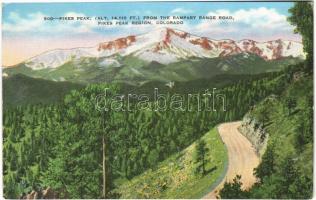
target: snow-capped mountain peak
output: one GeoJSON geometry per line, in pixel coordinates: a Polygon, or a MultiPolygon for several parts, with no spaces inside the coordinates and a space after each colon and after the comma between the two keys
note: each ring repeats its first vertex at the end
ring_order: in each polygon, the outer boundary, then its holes
{"type": "Polygon", "coordinates": [[[204,37],[199,37],[186,32],[169,28],[160,28],[141,35],[132,35],[120,38],[110,41],[103,42],[93,47],[86,48],[58,49],[43,53],[30,59],[25,62],[27,66],[33,69],[54,68],[58,67],[72,60],[87,57],[98,57],[96,58],[109,57],[118,54],[122,56],[133,55],[148,62],[155,61],[163,64],[167,64],[191,57],[208,57],[206,58],[223,57],[243,53],[251,53],[259,56],[266,60],[272,60],[290,56],[297,57],[304,57],[303,48],[302,44],[298,42],[281,40],[281,39],[265,42],[259,42],[248,39],[237,41],[227,39],[223,40],[214,40],[204,37]]]}

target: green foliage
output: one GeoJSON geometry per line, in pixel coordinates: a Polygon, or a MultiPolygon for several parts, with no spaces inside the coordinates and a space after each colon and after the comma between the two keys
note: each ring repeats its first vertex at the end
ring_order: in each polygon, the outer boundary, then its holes
{"type": "Polygon", "coordinates": [[[282,159],[279,166],[277,170],[269,176],[262,178],[264,179],[263,183],[257,185],[253,187],[250,191],[250,198],[272,198],[283,199],[287,198],[294,199],[306,199],[311,197],[312,187],[313,187],[312,178],[308,176],[303,172],[301,172],[297,165],[296,160],[293,156],[289,155],[282,159]]]}
{"type": "Polygon", "coordinates": [[[198,141],[196,146],[195,159],[195,163],[197,163],[195,172],[198,174],[200,174],[205,175],[206,171],[205,167],[207,162],[209,162],[208,156],[209,152],[209,148],[207,147],[205,141],[201,139],[199,140],[198,141]]]}
{"type": "Polygon", "coordinates": [[[290,97],[289,97],[284,101],[286,101],[285,104],[288,111],[288,115],[290,115],[293,111],[295,108],[297,104],[296,100],[294,98],[290,97]]]}
{"type": "Polygon", "coordinates": [[[206,168],[209,169],[209,173],[207,173],[203,176],[196,176],[195,174],[196,164],[194,164],[197,141],[196,141],[186,148],[179,152],[174,154],[156,165],[155,169],[150,169],[135,177],[129,180],[123,179],[115,180],[117,187],[113,192],[120,194],[120,197],[125,199],[162,198],[172,198],[179,199],[186,198],[190,199],[193,198],[195,199],[200,198],[210,191],[221,179],[227,163],[227,153],[224,145],[221,140],[216,128],[214,128],[203,135],[201,140],[205,141],[207,147],[212,148],[206,159],[212,161],[206,163],[206,168]]]}
{"type": "Polygon", "coordinates": [[[105,133],[107,137],[113,132],[109,129],[116,125],[112,119],[115,115],[110,112],[112,111],[105,112],[104,110],[101,112],[96,110],[95,105],[95,100],[97,95],[104,93],[104,89],[109,88],[114,94],[116,90],[115,86],[103,85],[90,85],[80,92],[74,91],[65,97],[64,109],[65,109],[63,125],[64,132],[62,132],[55,147],[56,149],[54,158],[49,161],[49,166],[47,170],[43,175],[44,184],[54,187],[54,189],[59,190],[66,188],[67,193],[70,198],[84,198],[99,197],[101,196],[100,185],[100,179],[102,172],[101,168],[102,158],[102,138],[105,133]]]}
{"type": "Polygon", "coordinates": [[[15,172],[10,172],[4,177],[4,181],[6,184],[5,186],[6,194],[12,198],[17,199],[19,198],[23,191],[20,186],[20,184],[15,184],[17,183],[17,179],[16,174],[15,172]]]}
{"type": "Polygon", "coordinates": [[[5,187],[4,191],[6,196],[12,195],[11,198],[17,198],[24,193],[28,192],[33,189],[41,189],[41,177],[40,172],[46,169],[48,158],[53,155],[51,149],[55,144],[54,135],[58,126],[58,118],[56,118],[55,113],[59,107],[51,106],[40,107],[28,106],[26,107],[6,108],[4,111],[5,115],[3,120],[4,126],[4,141],[3,154],[5,159],[4,166],[4,183],[5,187]],[[12,183],[16,187],[15,189],[11,188],[12,183]]]}
{"type": "Polygon", "coordinates": [[[34,104],[49,104],[58,103],[62,101],[65,95],[69,93],[71,90],[80,89],[84,87],[82,85],[69,82],[58,82],[29,77],[21,74],[17,74],[7,78],[3,77],[3,101],[5,106],[12,106],[34,104]]]}
{"type": "Polygon", "coordinates": [[[225,199],[244,199],[248,198],[248,193],[242,190],[241,188],[242,186],[241,177],[242,176],[238,175],[233,179],[233,182],[231,183],[225,182],[223,188],[220,192],[219,194],[220,198],[225,199]]]}
{"type": "Polygon", "coordinates": [[[306,64],[305,64],[309,71],[312,71],[313,65],[313,6],[312,2],[295,2],[294,6],[288,10],[291,15],[288,19],[290,23],[296,27],[295,31],[296,33],[300,33],[302,35],[304,50],[307,54],[306,60],[306,64]]]}
{"type": "Polygon", "coordinates": [[[153,167],[156,165],[159,160],[159,152],[155,149],[154,149],[150,151],[148,157],[148,161],[150,166],[153,167]]]}
{"type": "Polygon", "coordinates": [[[254,175],[259,178],[260,178],[261,182],[263,182],[265,177],[271,176],[276,170],[275,168],[276,162],[275,148],[273,144],[269,145],[271,146],[268,146],[266,151],[262,157],[261,162],[258,167],[254,169],[254,175]]]}

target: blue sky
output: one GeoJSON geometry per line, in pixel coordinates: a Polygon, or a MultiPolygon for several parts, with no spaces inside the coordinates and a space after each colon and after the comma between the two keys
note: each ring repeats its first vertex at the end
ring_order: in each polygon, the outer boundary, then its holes
{"type": "Polygon", "coordinates": [[[235,20],[204,20],[184,21],[184,25],[168,25],[168,27],[178,29],[189,32],[196,35],[207,37],[214,39],[231,39],[238,40],[247,38],[262,41],[277,39],[286,39],[300,41],[301,37],[293,33],[293,27],[288,23],[286,19],[289,14],[288,9],[293,6],[293,2],[158,2],[113,2],[111,3],[11,3],[3,5],[3,35],[4,47],[8,46],[12,46],[16,49],[21,47],[15,46],[22,43],[26,46],[31,47],[36,44],[38,52],[44,50],[45,46],[42,41],[49,43],[49,47],[58,47],[55,45],[62,45],[61,48],[66,47],[64,43],[70,47],[90,45],[98,43],[98,42],[128,35],[145,33],[165,25],[117,26],[99,26],[96,21],[74,22],[44,21],[42,18],[51,16],[55,17],[66,16],[88,16],[92,17],[99,16],[130,16],[132,15],[143,16],[153,15],[158,16],[165,15],[198,16],[202,15],[223,16],[232,16],[235,20]]]}
{"type": "Polygon", "coordinates": [[[287,10],[294,4],[291,2],[160,2],[159,4],[154,2],[122,2],[114,3],[110,2],[108,3],[39,3],[15,3],[5,4],[3,15],[5,22],[8,18],[8,14],[11,12],[15,12],[20,13],[23,17],[32,12],[42,12],[48,15],[61,15],[70,11],[84,13],[88,15],[105,15],[103,14],[114,15],[124,13],[128,15],[138,11],[140,12],[145,11],[151,11],[157,13],[166,14],[170,13],[173,9],[178,8],[182,8],[195,11],[196,14],[206,14],[211,10],[224,9],[228,9],[234,11],[242,9],[257,8],[261,7],[272,8],[276,9],[279,13],[283,14],[288,15],[287,10]]]}
{"type": "MultiPolygon", "coordinates": [[[[42,32],[45,36],[49,33],[63,35],[62,31],[53,28],[54,26],[58,26],[58,22],[54,23],[41,20],[42,16],[64,16],[68,13],[74,13],[79,15],[92,16],[101,16],[136,15],[140,16],[153,15],[207,15],[211,12],[217,13],[215,11],[225,10],[230,12],[229,15],[234,15],[234,13],[242,10],[249,11],[255,9],[265,8],[269,11],[273,11],[280,15],[275,17],[288,16],[288,9],[294,4],[290,2],[162,2],[158,3],[152,2],[119,2],[117,3],[23,3],[13,3],[4,5],[3,14],[4,34],[9,33],[13,35],[21,33],[24,35],[28,33],[36,32],[39,36],[42,32]],[[33,27],[21,29],[21,26],[26,26],[35,21],[37,21],[39,27],[33,27]],[[49,25],[50,30],[44,31],[45,25],[49,25]],[[22,20],[25,24],[21,23],[22,20]]],[[[88,31],[93,31],[102,34],[115,34],[115,31],[126,32],[126,30],[118,30],[123,27],[114,27],[106,28],[98,26],[94,26],[88,31]]],[[[237,22],[226,22],[230,25],[238,23],[240,28],[243,29],[247,28],[247,22],[246,24],[237,19],[237,22]]],[[[211,33],[205,33],[209,30],[190,30],[194,32],[200,32],[201,35],[213,37],[211,33]]],[[[202,20],[196,20],[194,21],[185,21],[185,24],[190,26],[198,24],[202,22],[202,20]]],[[[79,23],[68,25],[71,26],[80,26],[79,23]]],[[[184,26],[176,28],[185,29],[189,28],[184,26]]],[[[136,31],[146,30],[137,28],[136,31]]],[[[251,23],[255,24],[256,20],[254,19],[251,23]]],[[[226,35],[234,37],[234,34],[226,35]]],[[[247,18],[252,18],[252,16],[247,16],[247,18]]],[[[268,16],[268,12],[264,13],[268,16]]],[[[75,28],[73,32],[77,32],[75,28]]],[[[213,35],[216,37],[218,33],[213,35]]],[[[261,16],[264,18],[267,16],[261,16]]]]}

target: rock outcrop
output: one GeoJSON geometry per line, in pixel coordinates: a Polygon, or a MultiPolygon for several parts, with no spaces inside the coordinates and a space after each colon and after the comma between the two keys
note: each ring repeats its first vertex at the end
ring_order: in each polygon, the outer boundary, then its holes
{"type": "Polygon", "coordinates": [[[258,155],[261,157],[265,151],[266,149],[269,136],[268,133],[266,133],[262,126],[262,124],[255,119],[250,117],[249,115],[246,115],[243,119],[241,126],[239,127],[239,131],[250,141],[256,150],[258,155]]]}

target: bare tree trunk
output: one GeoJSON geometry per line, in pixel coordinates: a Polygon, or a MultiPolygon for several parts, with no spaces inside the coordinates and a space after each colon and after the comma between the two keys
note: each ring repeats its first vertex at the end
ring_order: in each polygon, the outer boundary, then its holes
{"type": "Polygon", "coordinates": [[[106,188],[107,190],[106,186],[107,184],[106,175],[107,174],[106,171],[107,171],[106,164],[106,142],[105,135],[103,135],[102,142],[103,148],[103,152],[102,159],[103,159],[102,163],[103,167],[103,195],[102,193],[103,198],[106,198],[107,191],[106,188]]]}

